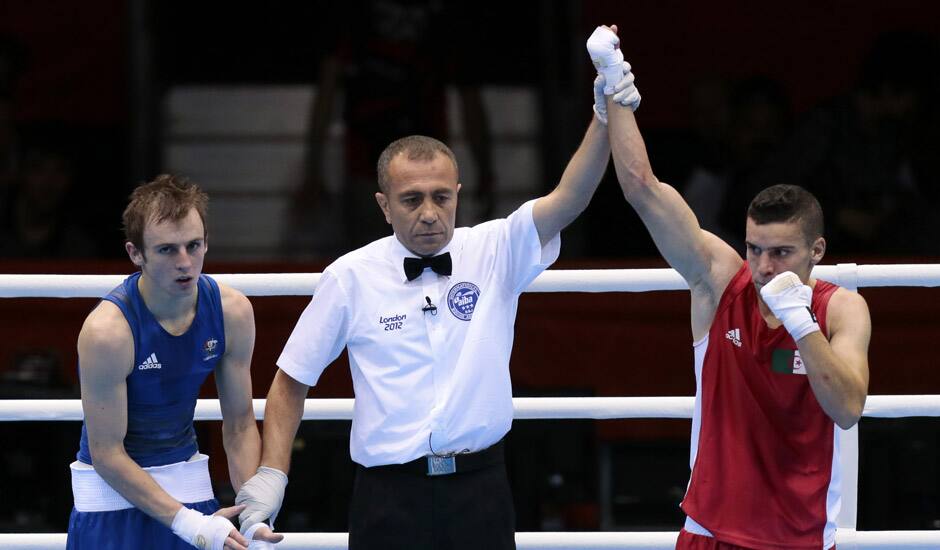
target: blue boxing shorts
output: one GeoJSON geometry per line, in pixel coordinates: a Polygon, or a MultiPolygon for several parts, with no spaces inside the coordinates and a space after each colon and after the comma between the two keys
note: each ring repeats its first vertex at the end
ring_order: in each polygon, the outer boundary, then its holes
{"type": "MultiPolygon", "coordinates": [[[[104,481],[90,465],[75,461],[71,466],[73,495],[75,504],[70,514],[66,550],[192,550],[192,546],[174,534],[170,529],[132,505],[104,481]]],[[[208,469],[208,456],[198,454],[188,461],[155,467],[143,468],[167,493],[190,508],[207,515],[214,514],[220,507],[212,492],[208,469]]]]}
{"type": "MultiPolygon", "coordinates": [[[[136,508],[101,512],[80,512],[73,508],[69,521],[66,550],[192,550],[193,547],[158,521],[136,508]]],[[[210,515],[219,509],[219,503],[214,499],[195,503],[186,503],[187,507],[205,514],[210,515]]]]}

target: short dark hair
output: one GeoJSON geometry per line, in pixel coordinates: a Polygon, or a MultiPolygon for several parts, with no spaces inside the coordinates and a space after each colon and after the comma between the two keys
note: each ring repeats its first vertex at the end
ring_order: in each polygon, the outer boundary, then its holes
{"type": "Polygon", "coordinates": [[[767,188],[760,192],[751,202],[747,210],[747,216],[758,224],[799,222],[809,244],[824,234],[824,221],[823,212],[820,204],[814,195],[800,186],[784,184],[779,184],[767,188]]]}
{"type": "Polygon", "coordinates": [[[185,218],[191,209],[196,209],[204,225],[204,238],[207,234],[208,195],[194,183],[183,177],[166,174],[156,176],[153,181],[140,185],[132,192],[129,203],[123,212],[123,222],[126,240],[130,242],[143,253],[144,249],[143,240],[144,228],[148,222],[179,221],[185,218]]]}
{"type": "Polygon", "coordinates": [[[388,145],[380,155],[377,164],[377,173],[379,189],[384,193],[388,192],[390,182],[388,170],[391,162],[397,154],[404,153],[408,160],[429,162],[433,160],[437,154],[442,154],[451,160],[456,173],[458,169],[456,157],[450,148],[442,142],[436,139],[421,135],[411,135],[397,140],[388,145]]]}

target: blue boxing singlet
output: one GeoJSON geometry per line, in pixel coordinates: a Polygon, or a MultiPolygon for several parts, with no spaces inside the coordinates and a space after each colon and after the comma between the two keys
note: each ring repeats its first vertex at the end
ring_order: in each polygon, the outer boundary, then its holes
{"type": "MultiPolygon", "coordinates": [[[[183,335],[173,336],[164,329],[146,306],[138,289],[139,271],[110,292],[104,299],[113,303],[121,309],[132,331],[134,342],[134,368],[127,378],[127,432],[123,442],[126,452],[141,467],[159,466],[188,460],[198,449],[193,423],[194,411],[200,388],[225,351],[224,323],[219,287],[213,279],[205,275],[199,276],[196,314],[188,330],[183,335]]],[[[92,465],[86,428],[83,423],[78,460],[92,465]]]]}

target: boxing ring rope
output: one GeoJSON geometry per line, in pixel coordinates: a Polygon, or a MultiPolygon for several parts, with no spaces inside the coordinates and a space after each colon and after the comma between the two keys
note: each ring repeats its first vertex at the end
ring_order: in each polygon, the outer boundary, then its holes
{"type": "MultiPolygon", "coordinates": [[[[517,550],[673,550],[678,532],[529,532],[515,534],[517,550]]],[[[839,528],[836,539],[838,550],[936,550],[939,541],[934,531],[899,531],[865,532],[839,528]]],[[[348,537],[346,533],[285,533],[285,540],[277,545],[277,550],[346,550],[348,537]]],[[[0,548],[7,550],[48,550],[65,548],[66,534],[0,534],[0,548]]]]}
{"type": "MultiPolygon", "coordinates": [[[[514,420],[574,419],[691,419],[694,397],[575,397],[553,398],[513,398],[514,420]]],[[[79,399],[52,399],[14,400],[0,400],[0,421],[78,421],[83,419],[81,404],[79,399]]],[[[900,418],[917,416],[932,417],[940,416],[940,395],[883,395],[868,396],[862,416],[880,418],[900,418]]],[[[302,420],[352,420],[353,400],[347,399],[306,399],[302,420]]],[[[221,411],[218,399],[198,399],[195,411],[195,420],[222,420],[221,411]]],[[[253,399],[255,418],[262,420],[266,399],[253,399]]]]}
{"type": "MultiPolygon", "coordinates": [[[[641,292],[659,290],[680,290],[689,288],[674,269],[657,269],[553,270],[545,271],[527,288],[526,292],[641,292]]],[[[845,264],[815,266],[814,276],[853,290],[862,287],[900,286],[905,287],[940,287],[940,264],[859,265],[849,263],[845,264]]],[[[0,274],[0,298],[50,297],[55,298],[101,297],[123,281],[125,275],[22,275],[0,274]]],[[[281,273],[277,274],[225,274],[213,275],[216,280],[237,289],[250,296],[273,296],[312,295],[319,279],[320,273],[281,273]]]]}
{"type": "MultiPolygon", "coordinates": [[[[600,398],[514,398],[514,419],[691,418],[693,397],[604,397],[600,398]]],[[[844,482],[842,512],[838,518],[837,545],[840,550],[940,549],[940,531],[856,531],[858,425],[847,431],[839,430],[844,482]]],[[[687,289],[684,281],[673,269],[631,269],[627,270],[552,270],[544,272],[528,287],[527,292],[634,292],[687,289]]],[[[517,547],[521,550],[544,550],[673,549],[677,536],[676,532],[554,532],[516,533],[517,547]]],[[[912,287],[940,287],[940,264],[857,265],[840,264],[833,266],[816,266],[814,276],[853,290],[863,287],[899,286],[912,287]]],[[[0,275],[0,298],[101,297],[124,280],[124,275],[0,275]]],[[[213,276],[219,281],[252,296],[312,295],[321,274],[311,273],[283,273],[279,274],[226,274],[213,276]]],[[[82,420],[80,400],[0,400],[0,421],[82,420]]],[[[895,418],[913,416],[940,416],[940,395],[868,396],[863,416],[895,418]]],[[[341,550],[347,547],[347,533],[285,533],[285,539],[277,548],[284,550],[341,550]]],[[[12,550],[62,550],[65,546],[66,534],[0,534],[0,548],[12,550]]],[[[302,416],[306,420],[349,420],[352,413],[352,399],[308,399],[302,416]]],[[[220,420],[221,416],[218,400],[198,400],[195,416],[196,420],[220,420]]],[[[253,404],[257,419],[262,417],[265,399],[256,399],[253,404]]]]}

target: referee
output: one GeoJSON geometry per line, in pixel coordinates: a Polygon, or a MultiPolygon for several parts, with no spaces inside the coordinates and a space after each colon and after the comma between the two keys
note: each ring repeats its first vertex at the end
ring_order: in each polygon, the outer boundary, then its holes
{"type": "Polygon", "coordinates": [[[607,166],[610,150],[606,128],[600,116],[594,118],[556,188],[549,195],[527,202],[507,217],[468,228],[454,229],[459,190],[457,163],[451,150],[440,141],[424,136],[409,136],[391,143],[379,157],[377,203],[395,233],[344,255],[325,269],[313,298],[301,316],[277,363],[279,369],[268,393],[264,424],[262,465],[240,492],[235,502],[248,505],[241,517],[243,528],[277,515],[286,485],[292,444],[300,421],[307,392],[328,365],[347,347],[355,395],[350,444],[351,457],[358,465],[350,508],[349,549],[514,549],[514,510],[503,458],[503,439],[512,424],[513,410],[509,363],[518,297],[531,281],[559,257],[560,232],[586,208],[607,166]]]}

